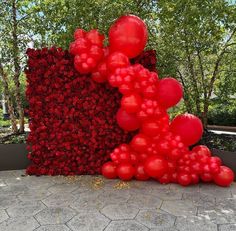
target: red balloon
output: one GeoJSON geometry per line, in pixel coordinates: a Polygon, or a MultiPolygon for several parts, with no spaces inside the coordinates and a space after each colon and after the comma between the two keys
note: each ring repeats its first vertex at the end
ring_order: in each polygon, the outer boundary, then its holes
{"type": "Polygon", "coordinates": [[[168,166],[167,161],[162,158],[155,156],[151,156],[150,158],[149,156],[145,162],[144,168],[146,173],[151,177],[156,178],[156,179],[161,177],[166,173],[168,172],[168,166]]]}
{"type": "Polygon", "coordinates": [[[220,165],[218,163],[214,162],[209,161],[211,162],[209,164],[210,171],[212,174],[216,174],[220,172],[220,165]]]}
{"type": "Polygon", "coordinates": [[[161,177],[158,179],[161,184],[166,184],[170,183],[172,178],[170,174],[168,173],[165,174],[161,177]]]}
{"type": "Polygon", "coordinates": [[[140,134],[138,134],[134,136],[131,142],[131,146],[135,151],[140,152],[145,152],[147,149],[150,142],[148,137],[146,135],[140,134]]]}
{"type": "Polygon", "coordinates": [[[198,174],[202,173],[203,169],[202,171],[202,165],[198,162],[194,162],[191,167],[191,171],[194,173],[198,174]]]}
{"type": "Polygon", "coordinates": [[[213,157],[211,157],[210,160],[211,163],[215,163],[219,165],[219,166],[222,165],[222,162],[220,158],[215,156],[213,157]]]}
{"type": "Polygon", "coordinates": [[[116,70],[117,68],[121,68],[129,66],[130,64],[129,60],[127,56],[120,52],[114,52],[110,54],[107,59],[107,63],[108,69],[112,72],[116,70]]]}
{"type": "Polygon", "coordinates": [[[111,160],[116,164],[119,164],[120,160],[119,155],[119,153],[116,153],[114,152],[110,154],[110,156],[111,160]]]}
{"type": "Polygon", "coordinates": [[[148,35],[147,28],[145,24],[139,17],[132,15],[127,15],[121,17],[116,20],[114,24],[110,27],[109,34],[109,41],[111,50],[115,51],[119,51],[123,53],[129,57],[129,58],[133,58],[139,55],[143,50],[146,44],[148,35]]]}
{"type": "Polygon", "coordinates": [[[211,152],[207,146],[203,145],[199,145],[195,146],[192,150],[192,151],[204,156],[209,156],[210,157],[211,156],[211,152]]]}
{"type": "Polygon", "coordinates": [[[163,155],[164,154],[168,154],[170,150],[170,145],[169,141],[168,141],[164,139],[160,139],[158,143],[157,144],[157,149],[159,153],[163,155]]]}
{"type": "Polygon", "coordinates": [[[200,174],[202,175],[200,176],[202,181],[205,182],[210,182],[214,179],[213,178],[211,173],[202,173],[204,174],[200,174]]]}
{"type": "Polygon", "coordinates": [[[89,40],[88,40],[85,38],[80,38],[70,44],[70,49],[69,49],[71,54],[75,55],[83,53],[87,53],[90,48],[91,44],[90,44],[89,40]]]}
{"type": "Polygon", "coordinates": [[[102,59],[104,54],[103,53],[103,49],[100,47],[96,45],[92,45],[89,51],[89,56],[97,61],[97,63],[102,59]]]}
{"type": "Polygon", "coordinates": [[[113,179],[117,178],[116,167],[116,165],[112,162],[109,162],[105,163],[102,167],[102,175],[105,177],[109,179],[113,179]]]}
{"type": "Polygon", "coordinates": [[[214,175],[213,178],[215,183],[220,186],[224,187],[228,187],[233,182],[234,178],[234,172],[229,168],[225,166],[221,166],[220,168],[220,172],[214,175]]]}
{"type": "Polygon", "coordinates": [[[192,180],[191,176],[189,174],[183,173],[179,173],[178,176],[178,183],[183,186],[186,186],[191,184],[192,180]]]}
{"type": "Polygon", "coordinates": [[[119,162],[121,163],[125,162],[130,163],[131,159],[130,153],[128,152],[121,152],[119,155],[119,162]]]}
{"type": "Polygon", "coordinates": [[[146,120],[148,121],[144,121],[142,124],[142,132],[147,135],[153,137],[153,136],[157,136],[160,131],[160,123],[158,121],[154,120],[146,120]]]}
{"type": "Polygon", "coordinates": [[[175,172],[171,174],[171,182],[174,183],[178,183],[178,176],[177,172],[175,172]]]}
{"type": "Polygon", "coordinates": [[[203,133],[203,126],[201,120],[197,117],[191,114],[185,113],[186,114],[179,115],[174,118],[170,125],[170,130],[174,133],[181,136],[182,141],[187,145],[191,145],[194,144],[199,141],[203,133]]]}
{"type": "Polygon", "coordinates": [[[166,108],[169,108],[177,104],[181,99],[183,95],[183,90],[181,85],[176,79],[172,78],[164,78],[159,81],[157,91],[157,99],[158,101],[161,105],[162,106],[166,108]]]}
{"type": "Polygon", "coordinates": [[[135,173],[135,170],[133,166],[129,163],[120,163],[122,164],[118,165],[117,169],[117,173],[118,177],[122,180],[131,180],[133,177],[135,173]]]}
{"type": "Polygon", "coordinates": [[[86,34],[86,32],[82,29],[79,28],[75,30],[74,35],[74,39],[76,40],[80,38],[84,38],[86,34]]]}
{"type": "Polygon", "coordinates": [[[104,35],[100,34],[96,29],[93,29],[86,33],[86,35],[85,35],[88,40],[93,44],[101,47],[103,46],[104,35]]]}
{"type": "Polygon", "coordinates": [[[131,83],[126,83],[121,85],[120,85],[119,89],[120,93],[122,93],[124,95],[128,95],[132,93],[133,89],[133,87],[131,83]]]}
{"type": "Polygon", "coordinates": [[[194,184],[198,184],[199,182],[199,178],[197,174],[193,173],[190,174],[191,178],[191,183],[194,184]]]}
{"type": "Polygon", "coordinates": [[[168,172],[170,173],[174,173],[176,169],[176,165],[177,166],[175,162],[171,161],[168,161],[167,165],[168,163],[168,172]]]}
{"type": "Polygon", "coordinates": [[[118,124],[123,130],[128,131],[132,131],[137,130],[140,126],[139,120],[137,119],[136,115],[127,113],[125,110],[121,109],[119,109],[116,116],[117,122],[118,124]]]}
{"type": "Polygon", "coordinates": [[[144,166],[143,164],[139,164],[134,168],[136,169],[135,174],[135,178],[138,180],[145,181],[143,180],[148,180],[149,178],[149,177],[144,170],[144,166]]]}
{"type": "Polygon", "coordinates": [[[144,153],[137,154],[139,155],[137,156],[140,163],[144,163],[142,162],[146,161],[147,157],[148,159],[148,155],[145,151],[144,153]]]}
{"type": "Polygon", "coordinates": [[[121,106],[126,112],[130,113],[134,113],[138,112],[141,106],[142,100],[141,96],[139,94],[133,93],[132,94],[126,95],[122,97],[121,102],[121,106]]]}
{"type": "Polygon", "coordinates": [[[136,165],[137,164],[139,160],[138,161],[138,157],[137,153],[133,152],[131,152],[130,155],[130,163],[134,165],[136,165]]]}
{"type": "Polygon", "coordinates": [[[101,62],[103,63],[100,63],[96,69],[97,70],[92,73],[92,77],[94,81],[99,83],[106,82],[107,80],[108,73],[107,66],[106,62],[101,62]]]}

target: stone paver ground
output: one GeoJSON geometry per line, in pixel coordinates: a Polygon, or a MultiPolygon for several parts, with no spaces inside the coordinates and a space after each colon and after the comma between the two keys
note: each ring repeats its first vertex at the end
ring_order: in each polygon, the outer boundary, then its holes
{"type": "Polygon", "coordinates": [[[118,180],[107,180],[100,176],[72,176],[68,177],[58,176],[51,177],[47,176],[35,177],[37,176],[26,176],[24,170],[16,170],[12,171],[0,171],[0,231],[98,231],[102,230],[107,231],[214,231],[236,231],[236,182],[229,188],[223,188],[208,184],[204,184],[188,187],[183,187],[174,184],[168,185],[161,185],[154,181],[142,182],[135,181],[129,182],[122,182],[118,180]]]}

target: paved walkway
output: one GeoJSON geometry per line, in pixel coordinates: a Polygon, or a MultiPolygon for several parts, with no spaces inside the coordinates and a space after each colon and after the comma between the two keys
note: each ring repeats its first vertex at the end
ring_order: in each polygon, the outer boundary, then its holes
{"type": "Polygon", "coordinates": [[[223,188],[212,185],[207,185],[203,184],[186,188],[176,185],[161,185],[153,181],[145,182],[141,182],[133,181],[128,183],[106,180],[102,177],[90,176],[64,177],[60,176],[54,177],[43,176],[45,177],[24,176],[24,171],[10,171],[0,172],[0,231],[98,231],[102,230],[109,231],[178,231],[236,231],[236,186],[235,182],[230,188],[223,188]]]}

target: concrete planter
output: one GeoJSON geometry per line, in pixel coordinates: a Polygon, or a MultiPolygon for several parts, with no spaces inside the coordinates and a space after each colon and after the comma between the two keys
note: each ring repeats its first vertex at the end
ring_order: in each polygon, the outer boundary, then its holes
{"type": "Polygon", "coordinates": [[[24,169],[28,166],[30,162],[27,158],[27,155],[26,144],[0,144],[0,171],[5,170],[11,170],[24,169]]]}
{"type": "MultiPolygon", "coordinates": [[[[0,144],[0,171],[5,170],[10,170],[25,169],[30,163],[31,162],[27,159],[27,155],[26,144],[0,144]]],[[[235,181],[236,179],[236,152],[224,151],[216,149],[212,149],[212,154],[221,158],[224,164],[225,165],[229,167],[234,171],[235,175],[235,181]]]]}
{"type": "Polygon", "coordinates": [[[225,151],[217,149],[212,149],[212,153],[215,157],[216,156],[220,157],[223,162],[223,164],[229,167],[234,171],[235,175],[235,182],[236,180],[236,152],[225,151]]]}

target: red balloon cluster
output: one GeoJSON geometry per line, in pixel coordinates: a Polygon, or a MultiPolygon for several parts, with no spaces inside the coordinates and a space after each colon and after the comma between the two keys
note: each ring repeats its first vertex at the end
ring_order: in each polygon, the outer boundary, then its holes
{"type": "Polygon", "coordinates": [[[170,77],[159,80],[156,72],[150,71],[139,64],[135,64],[131,65],[129,58],[137,57],[143,50],[147,41],[147,30],[146,26],[142,20],[135,16],[127,15],[120,18],[112,25],[109,31],[109,47],[103,48],[103,54],[99,55],[95,58],[91,54],[91,44],[101,50],[103,37],[96,31],[91,31],[86,33],[78,29],[75,33],[75,37],[76,41],[71,45],[71,53],[75,55],[75,66],[77,70],[84,74],[86,70],[92,71],[93,79],[98,82],[108,81],[111,86],[119,89],[123,96],[121,100],[121,104],[116,116],[118,124],[124,131],[134,131],[140,129],[129,144],[122,144],[116,148],[110,155],[111,161],[104,164],[102,168],[102,174],[109,179],[113,179],[118,177],[123,180],[130,180],[135,177],[138,180],[146,180],[150,178],[156,179],[161,183],[178,183],[184,186],[198,183],[200,180],[204,182],[209,182],[213,181],[220,186],[229,186],[235,177],[231,169],[221,165],[221,160],[215,157],[211,157],[211,153],[206,146],[197,146],[190,151],[189,146],[199,142],[203,132],[203,127],[200,119],[193,115],[189,114],[178,115],[171,123],[167,111],[171,107],[175,106],[181,99],[183,95],[182,85],[175,79],[170,77]],[[79,38],[78,48],[74,45],[79,38]],[[84,34],[82,39],[79,34],[84,34]],[[86,53],[87,58],[83,59],[86,53]],[[77,54],[74,50],[78,50],[77,54]]]}
{"type": "Polygon", "coordinates": [[[70,44],[70,53],[74,55],[75,55],[74,60],[74,65],[77,71],[81,73],[82,74],[90,73],[94,71],[98,63],[102,58],[104,55],[103,44],[104,36],[100,34],[97,30],[92,30],[88,32],[85,32],[85,31],[81,29],[77,29],[74,34],[74,37],[75,41],[70,44]]]}

